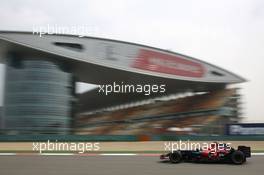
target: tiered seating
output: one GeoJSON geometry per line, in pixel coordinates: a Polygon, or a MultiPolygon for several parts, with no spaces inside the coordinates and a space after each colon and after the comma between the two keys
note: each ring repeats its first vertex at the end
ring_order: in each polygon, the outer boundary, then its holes
{"type": "Polygon", "coordinates": [[[137,121],[133,121],[133,119],[138,118],[143,118],[164,115],[176,115],[183,112],[191,112],[199,110],[204,110],[215,109],[219,108],[224,105],[226,101],[226,97],[234,95],[236,91],[233,89],[225,89],[198,95],[190,96],[184,98],[180,98],[168,101],[160,101],[146,105],[133,107],[110,112],[105,112],[101,114],[83,115],[77,117],[76,126],[78,128],[76,131],[77,134],[157,134],[171,132],[167,129],[174,127],[179,128],[187,127],[191,127],[196,124],[204,126],[214,121],[220,119],[216,116],[209,115],[207,116],[187,117],[171,119],[161,119],[157,121],[151,121],[145,122],[137,121]],[[93,126],[94,124],[99,122],[108,122],[107,125],[101,125],[93,126]],[[119,121],[123,121],[123,123],[116,123],[119,121]]]}

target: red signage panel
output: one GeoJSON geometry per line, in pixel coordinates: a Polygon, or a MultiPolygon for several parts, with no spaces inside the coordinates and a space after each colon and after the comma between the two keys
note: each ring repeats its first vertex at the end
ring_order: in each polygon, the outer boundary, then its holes
{"type": "Polygon", "coordinates": [[[141,49],[138,56],[132,66],[132,67],[140,69],[147,70],[155,72],[163,73],[181,76],[190,77],[194,77],[198,78],[203,77],[205,71],[203,66],[199,63],[184,59],[182,57],[174,55],[167,54],[150,50],[142,49],[141,49]]]}

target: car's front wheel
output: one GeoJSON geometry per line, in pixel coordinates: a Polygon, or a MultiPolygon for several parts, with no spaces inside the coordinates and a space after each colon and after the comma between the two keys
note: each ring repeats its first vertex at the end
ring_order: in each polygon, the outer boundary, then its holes
{"type": "Polygon", "coordinates": [[[169,155],[170,162],[173,163],[178,163],[182,161],[182,157],[181,152],[177,151],[172,153],[169,155]]]}

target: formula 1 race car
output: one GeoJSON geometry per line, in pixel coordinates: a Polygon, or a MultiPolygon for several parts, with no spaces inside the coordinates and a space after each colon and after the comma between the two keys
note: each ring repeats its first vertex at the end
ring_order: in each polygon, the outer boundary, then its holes
{"type": "MultiPolygon", "coordinates": [[[[238,146],[238,149],[236,150],[230,146],[228,150],[227,148],[228,148],[225,143],[222,149],[217,149],[210,147],[208,149],[202,150],[196,149],[198,150],[179,150],[171,152],[170,153],[161,155],[160,158],[162,160],[168,160],[172,163],[179,163],[183,161],[188,162],[205,162],[210,163],[208,162],[228,163],[232,163],[238,165],[242,164],[247,161],[245,160],[249,157],[251,157],[251,148],[246,146],[238,146]]],[[[218,145],[213,145],[216,146],[218,145]]]]}

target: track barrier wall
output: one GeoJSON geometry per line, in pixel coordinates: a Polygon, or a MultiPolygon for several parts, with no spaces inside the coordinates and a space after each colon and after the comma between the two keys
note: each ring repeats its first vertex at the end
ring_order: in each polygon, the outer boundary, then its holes
{"type": "Polygon", "coordinates": [[[248,136],[199,136],[179,135],[0,135],[0,142],[18,142],[41,141],[48,141],[46,140],[55,141],[73,142],[78,141],[93,141],[112,142],[119,141],[117,142],[123,141],[127,142],[132,141],[130,142],[139,141],[180,141],[178,140],[187,141],[187,140],[194,141],[205,141],[209,140],[216,141],[264,141],[264,135],[248,136]]]}

